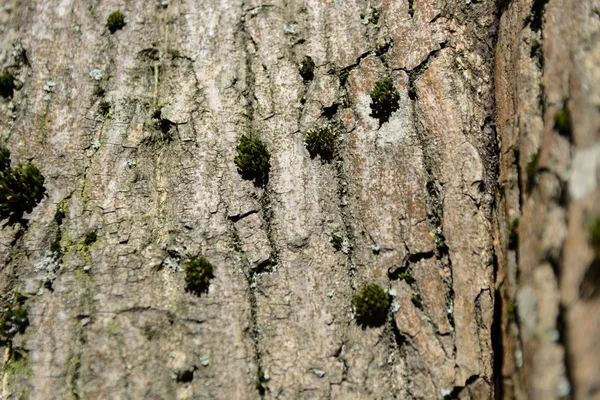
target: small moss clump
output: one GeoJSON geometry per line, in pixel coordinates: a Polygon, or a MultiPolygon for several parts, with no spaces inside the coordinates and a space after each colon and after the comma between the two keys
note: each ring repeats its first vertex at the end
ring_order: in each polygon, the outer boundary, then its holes
{"type": "Polygon", "coordinates": [[[554,116],[554,129],[559,132],[560,135],[567,137],[571,137],[572,127],[572,122],[569,110],[564,106],[556,112],[554,116]]]}
{"type": "Polygon", "coordinates": [[[369,22],[374,25],[376,25],[378,24],[380,15],[380,12],[381,11],[373,9],[371,14],[369,18],[369,22]]]}
{"type": "Polygon", "coordinates": [[[7,98],[12,97],[15,86],[14,81],[14,75],[8,71],[4,71],[0,77],[0,96],[7,98]]]}
{"type": "Polygon", "coordinates": [[[384,80],[378,81],[370,92],[371,100],[371,112],[370,116],[379,120],[379,126],[388,121],[392,113],[399,109],[399,103],[400,95],[390,78],[385,78],[384,80]]]}
{"type": "Polygon", "coordinates": [[[332,234],[331,238],[331,242],[334,248],[338,251],[339,251],[342,249],[343,245],[343,239],[342,237],[335,234],[332,234]]]}
{"type": "Polygon", "coordinates": [[[106,94],[106,90],[102,87],[100,86],[96,86],[94,90],[94,96],[98,97],[102,97],[106,94]]]}
{"type": "Polygon", "coordinates": [[[9,160],[10,154],[8,150],[3,148],[0,152],[0,163],[2,168],[0,171],[0,220],[10,218],[10,222],[15,222],[22,218],[23,214],[31,212],[36,205],[41,201],[46,191],[43,185],[45,180],[38,168],[30,164],[24,166],[20,164],[14,169],[10,168],[9,160]]]}
{"type": "Polygon", "coordinates": [[[110,32],[113,34],[118,30],[120,30],[126,25],[125,20],[125,16],[119,11],[115,11],[109,15],[106,25],[110,32]]]}
{"type": "Polygon", "coordinates": [[[519,218],[514,218],[511,222],[509,226],[508,235],[508,243],[509,249],[513,250],[517,248],[518,240],[518,236],[519,218]]]}
{"type": "Polygon", "coordinates": [[[105,116],[108,114],[109,114],[111,106],[110,102],[106,101],[107,100],[103,100],[99,102],[99,104],[98,109],[100,114],[105,116]]]}
{"type": "Polygon", "coordinates": [[[261,396],[264,396],[266,392],[267,388],[266,383],[268,383],[270,379],[266,377],[264,371],[260,366],[258,369],[257,378],[255,382],[255,387],[261,396]]]}
{"type": "Polygon", "coordinates": [[[600,217],[599,215],[589,227],[589,242],[594,249],[598,258],[600,258],[600,217]]]}
{"type": "Polygon", "coordinates": [[[415,283],[416,281],[412,274],[413,273],[409,270],[406,270],[406,271],[399,273],[397,279],[400,280],[404,280],[408,285],[415,283]]]}
{"type": "Polygon", "coordinates": [[[311,57],[309,56],[305,56],[303,60],[301,61],[299,69],[300,74],[304,81],[304,82],[308,82],[312,80],[314,78],[314,74],[315,64],[311,57]]]}
{"type": "Polygon", "coordinates": [[[0,343],[5,343],[11,340],[18,333],[24,333],[29,323],[27,309],[21,306],[16,308],[9,308],[0,320],[0,343]]]}
{"type": "Polygon", "coordinates": [[[351,69],[349,68],[344,68],[338,72],[338,76],[340,83],[341,86],[344,86],[346,83],[349,76],[351,72],[351,69]]]}
{"type": "Polygon", "coordinates": [[[327,125],[315,128],[309,131],[306,137],[305,142],[310,155],[313,159],[320,155],[321,161],[328,162],[334,158],[335,152],[335,136],[330,126],[327,125]]]}
{"type": "Polygon", "coordinates": [[[263,187],[268,183],[270,167],[270,154],[265,143],[258,138],[254,137],[248,137],[243,134],[237,147],[237,155],[234,160],[239,172],[244,180],[252,180],[257,187],[263,187]]]}
{"type": "Polygon", "coordinates": [[[358,323],[364,326],[381,326],[385,321],[389,308],[390,302],[388,294],[377,284],[368,284],[358,293],[354,297],[352,303],[357,319],[358,323]]]}
{"type": "Polygon", "coordinates": [[[97,233],[94,231],[90,231],[86,233],[86,234],[83,241],[83,244],[88,247],[90,246],[97,241],[97,233]]]}
{"type": "Polygon", "coordinates": [[[186,291],[187,291],[199,296],[203,293],[208,292],[210,281],[214,276],[214,268],[210,262],[203,257],[197,257],[186,262],[184,271],[186,275],[185,279],[186,287],[186,291]]]}
{"type": "Polygon", "coordinates": [[[10,168],[10,152],[8,149],[4,148],[0,148],[0,172],[2,172],[10,168]]]}
{"type": "Polygon", "coordinates": [[[157,108],[154,112],[152,117],[153,119],[153,126],[162,133],[161,137],[163,141],[168,142],[174,139],[170,128],[174,125],[173,122],[163,117],[161,108],[157,108]]]}
{"type": "Polygon", "coordinates": [[[533,188],[535,181],[539,168],[539,152],[535,152],[530,158],[526,167],[527,179],[527,188],[529,192],[533,188]]]}
{"type": "Polygon", "coordinates": [[[419,308],[420,310],[422,307],[422,299],[420,295],[421,294],[416,293],[411,296],[411,301],[415,307],[419,308]]]}
{"type": "Polygon", "coordinates": [[[516,322],[516,306],[514,302],[509,302],[508,306],[507,307],[507,316],[509,321],[512,322],[516,322]]]}

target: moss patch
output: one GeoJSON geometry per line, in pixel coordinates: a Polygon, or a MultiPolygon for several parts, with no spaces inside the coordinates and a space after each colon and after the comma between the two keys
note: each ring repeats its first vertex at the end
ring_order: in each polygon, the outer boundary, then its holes
{"type": "Polygon", "coordinates": [[[111,107],[111,103],[105,100],[101,100],[103,101],[100,101],[98,106],[98,110],[100,114],[105,116],[109,114],[111,107]]]}
{"type": "Polygon", "coordinates": [[[556,112],[554,116],[554,129],[561,135],[570,138],[572,134],[572,122],[570,113],[566,106],[564,106],[556,112]]]}
{"type": "Polygon", "coordinates": [[[310,81],[313,80],[314,76],[315,63],[314,62],[310,56],[305,56],[303,60],[300,62],[299,71],[299,72],[305,83],[310,81]]]}
{"type": "Polygon", "coordinates": [[[125,16],[119,11],[115,11],[109,15],[106,25],[110,32],[113,34],[118,30],[121,30],[126,25],[125,20],[125,16]]]}
{"type": "Polygon", "coordinates": [[[359,324],[365,326],[380,326],[384,324],[386,319],[390,304],[389,296],[378,284],[368,284],[358,293],[353,298],[352,304],[359,324]]]}
{"type": "Polygon", "coordinates": [[[199,296],[203,293],[208,292],[210,281],[214,276],[214,267],[210,262],[203,257],[199,257],[187,261],[184,270],[186,275],[185,279],[186,287],[186,291],[187,291],[199,296]]]}
{"type": "Polygon", "coordinates": [[[23,334],[29,325],[28,313],[26,308],[23,306],[18,306],[20,307],[10,308],[5,311],[0,321],[0,343],[5,343],[11,341],[16,334],[19,333],[23,334]]]}
{"type": "Polygon", "coordinates": [[[21,219],[24,213],[30,213],[33,209],[42,199],[46,191],[43,185],[45,180],[38,168],[30,164],[24,166],[20,164],[14,169],[10,168],[9,160],[10,152],[6,149],[1,149],[0,163],[3,168],[0,172],[0,219],[5,219],[9,218],[9,222],[13,223],[21,219]]]}
{"type": "Polygon", "coordinates": [[[416,308],[422,309],[422,299],[420,294],[416,293],[411,296],[411,301],[416,308]]]}
{"type": "Polygon", "coordinates": [[[600,258],[600,215],[589,225],[588,232],[589,230],[589,242],[594,249],[598,258],[600,258]]]}
{"type": "Polygon", "coordinates": [[[399,109],[399,103],[400,95],[390,78],[385,78],[384,80],[378,81],[370,93],[371,101],[371,117],[378,119],[380,127],[384,123],[388,121],[392,113],[399,109]]]}
{"type": "Polygon", "coordinates": [[[268,183],[270,167],[270,154],[265,143],[258,138],[254,137],[248,137],[243,135],[237,147],[237,155],[234,160],[239,172],[243,179],[253,181],[256,187],[264,187],[268,183]]]}
{"type": "Polygon", "coordinates": [[[527,180],[527,190],[529,191],[533,188],[539,168],[539,152],[537,152],[531,156],[529,160],[526,168],[527,180]]]}
{"type": "Polygon", "coordinates": [[[10,72],[5,70],[0,77],[0,96],[7,98],[12,97],[15,86],[14,81],[14,75],[10,72]]]}
{"type": "Polygon", "coordinates": [[[508,243],[509,249],[513,250],[517,248],[518,240],[518,236],[519,218],[514,218],[511,222],[509,226],[508,235],[508,243]]]}
{"type": "Polygon", "coordinates": [[[334,158],[335,152],[335,136],[330,126],[324,125],[310,130],[307,134],[305,141],[307,149],[310,155],[313,159],[319,156],[323,162],[329,162],[334,158]]]}

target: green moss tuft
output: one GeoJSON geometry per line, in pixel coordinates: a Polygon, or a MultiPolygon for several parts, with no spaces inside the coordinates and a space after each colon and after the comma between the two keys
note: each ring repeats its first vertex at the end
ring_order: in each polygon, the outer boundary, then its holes
{"type": "Polygon", "coordinates": [[[102,97],[106,94],[106,90],[102,87],[100,86],[96,86],[94,90],[94,96],[98,97],[102,97]]]}
{"type": "Polygon", "coordinates": [[[0,96],[7,98],[12,97],[15,86],[14,81],[14,76],[10,71],[5,70],[0,77],[0,96]]]}
{"type": "Polygon", "coordinates": [[[589,243],[594,249],[598,258],[600,258],[600,216],[597,216],[593,223],[589,225],[589,243]]]}
{"type": "Polygon", "coordinates": [[[303,60],[300,62],[299,71],[299,72],[305,83],[310,81],[313,80],[314,76],[315,63],[314,62],[310,56],[305,56],[303,60]]]}
{"type": "Polygon", "coordinates": [[[369,22],[374,25],[378,25],[379,20],[380,16],[380,11],[375,9],[373,9],[371,14],[369,18],[369,22]]]}
{"type": "Polygon", "coordinates": [[[332,234],[331,238],[331,242],[334,248],[338,251],[339,251],[342,249],[343,245],[343,239],[342,237],[335,234],[332,234]]]}
{"type": "Polygon", "coordinates": [[[511,222],[509,226],[508,235],[508,243],[509,249],[513,250],[517,248],[518,240],[518,230],[520,219],[518,218],[514,218],[511,222]]]}
{"type": "Polygon", "coordinates": [[[512,322],[516,322],[516,306],[514,302],[509,302],[507,306],[507,316],[509,321],[512,322]]]}
{"type": "Polygon", "coordinates": [[[422,308],[422,299],[420,294],[416,293],[411,296],[411,300],[412,302],[415,306],[416,307],[420,309],[422,308]]]}
{"type": "Polygon", "coordinates": [[[335,152],[335,137],[332,129],[329,125],[325,125],[310,130],[307,134],[305,141],[307,149],[310,155],[313,159],[319,156],[323,162],[329,162],[334,158],[335,152]]]}
{"type": "Polygon", "coordinates": [[[100,114],[105,116],[109,114],[111,107],[111,103],[105,100],[101,100],[103,101],[100,101],[98,106],[98,110],[100,114]]]}
{"type": "Polygon", "coordinates": [[[63,222],[66,217],[67,211],[68,211],[67,206],[65,201],[63,201],[58,204],[57,209],[55,213],[54,219],[55,221],[58,225],[62,225],[63,222]]]}
{"type": "Polygon", "coordinates": [[[380,326],[384,324],[388,313],[390,302],[388,294],[377,284],[368,284],[358,293],[353,298],[352,304],[359,324],[365,326],[380,326]]]}
{"type": "Polygon", "coordinates": [[[234,160],[239,172],[243,179],[248,180],[252,180],[257,187],[263,187],[268,183],[270,167],[270,154],[265,143],[258,138],[254,137],[248,137],[244,135],[240,138],[240,142],[237,147],[237,155],[234,160]]]}
{"type": "Polygon", "coordinates": [[[0,173],[5,171],[10,168],[10,162],[11,164],[10,156],[10,152],[8,149],[4,148],[0,148],[0,173]]]}
{"type": "Polygon", "coordinates": [[[83,240],[83,245],[87,247],[91,246],[91,245],[97,241],[97,233],[94,231],[91,231],[87,232],[83,240]]]}
{"type": "Polygon", "coordinates": [[[399,109],[399,103],[400,95],[390,78],[385,78],[384,80],[378,81],[370,92],[371,100],[371,117],[378,119],[380,127],[384,123],[388,121],[393,112],[399,109]]]}
{"type": "Polygon", "coordinates": [[[340,83],[341,86],[344,86],[346,83],[351,71],[351,68],[343,68],[345,69],[341,69],[338,73],[338,76],[340,83]]]}
{"type": "Polygon", "coordinates": [[[120,30],[126,25],[125,20],[125,16],[119,11],[115,11],[109,15],[106,25],[110,32],[113,34],[118,30],[120,30]]]}
{"type": "Polygon", "coordinates": [[[560,135],[570,138],[572,133],[572,122],[569,110],[564,106],[556,112],[554,116],[554,129],[559,132],[560,135]]]}
{"type": "Polygon", "coordinates": [[[267,390],[266,383],[268,383],[270,379],[266,377],[265,373],[261,367],[259,367],[258,370],[257,374],[257,378],[255,382],[255,387],[261,396],[264,396],[267,390]]]}
{"type": "Polygon", "coordinates": [[[4,148],[1,152],[5,169],[0,171],[0,220],[9,218],[12,223],[22,218],[23,214],[31,212],[36,205],[40,202],[45,193],[44,182],[44,178],[39,169],[31,164],[23,165],[19,164],[16,168],[12,169],[5,164],[10,152],[4,148]]]}
{"type": "Polygon", "coordinates": [[[29,324],[28,313],[26,308],[22,306],[15,308],[9,308],[4,314],[0,320],[0,343],[5,343],[11,340],[18,333],[24,333],[29,324]]]}
{"type": "Polygon", "coordinates": [[[186,262],[184,270],[186,275],[185,279],[186,287],[186,291],[187,291],[199,296],[204,292],[208,292],[210,281],[214,276],[214,267],[210,262],[203,257],[197,257],[199,258],[194,258],[186,262]]]}
{"type": "Polygon", "coordinates": [[[527,181],[527,188],[529,192],[533,188],[539,168],[539,152],[537,152],[531,156],[528,163],[526,167],[527,181]]]}

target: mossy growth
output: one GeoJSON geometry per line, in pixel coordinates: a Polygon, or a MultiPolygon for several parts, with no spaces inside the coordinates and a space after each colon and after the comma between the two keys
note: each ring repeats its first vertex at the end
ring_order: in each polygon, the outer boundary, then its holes
{"type": "Polygon", "coordinates": [[[260,367],[259,366],[257,374],[257,378],[255,382],[255,387],[261,396],[264,396],[267,390],[266,383],[268,383],[270,379],[265,376],[264,370],[260,367]]]}
{"type": "Polygon", "coordinates": [[[516,306],[514,302],[509,302],[507,306],[507,313],[508,321],[512,322],[516,322],[516,306]]]}
{"type": "Polygon", "coordinates": [[[9,162],[10,152],[5,148],[0,151],[0,163],[3,168],[0,171],[0,221],[9,218],[9,222],[13,223],[21,219],[24,213],[29,213],[42,199],[45,193],[44,182],[44,178],[39,169],[31,164],[23,165],[19,164],[16,168],[12,169],[9,162]]]}
{"type": "Polygon", "coordinates": [[[54,220],[57,223],[55,237],[50,246],[50,250],[56,259],[62,259],[63,253],[62,244],[61,246],[62,238],[62,232],[60,227],[66,217],[67,213],[67,206],[65,201],[61,201],[58,205],[55,213],[54,220]]]}
{"type": "Polygon", "coordinates": [[[334,234],[332,234],[331,238],[331,242],[334,248],[338,251],[339,251],[342,249],[343,245],[343,239],[341,236],[334,234]]]}
{"type": "Polygon", "coordinates": [[[97,233],[94,231],[91,231],[87,232],[83,240],[83,245],[87,247],[91,246],[93,244],[97,241],[97,233]]]}
{"type": "Polygon", "coordinates": [[[338,77],[340,82],[341,87],[342,85],[343,87],[346,83],[349,76],[351,72],[351,68],[343,68],[345,69],[341,69],[338,73],[338,77]]]}
{"type": "Polygon", "coordinates": [[[109,114],[111,107],[110,101],[102,100],[99,102],[98,109],[98,110],[100,114],[105,116],[109,114]]]}
{"type": "Polygon", "coordinates": [[[408,284],[410,285],[416,282],[411,270],[407,267],[402,267],[398,272],[394,273],[395,277],[392,279],[403,280],[408,284]]]}
{"type": "Polygon", "coordinates": [[[314,62],[310,56],[305,56],[303,60],[300,63],[299,68],[299,72],[305,83],[310,81],[313,80],[314,76],[315,63],[314,62]]]}
{"type": "Polygon", "coordinates": [[[332,129],[329,125],[319,126],[308,131],[305,141],[308,152],[313,159],[319,156],[323,162],[329,162],[335,157],[335,136],[332,129]]]}
{"type": "Polygon", "coordinates": [[[378,25],[379,20],[380,16],[380,11],[375,9],[373,9],[369,18],[369,22],[374,25],[378,25]]]}
{"type": "Polygon", "coordinates": [[[422,299],[420,294],[416,293],[411,296],[411,301],[415,307],[419,308],[420,310],[422,307],[422,299]]]}
{"type": "Polygon", "coordinates": [[[392,113],[399,109],[399,103],[400,95],[390,78],[385,78],[376,83],[370,94],[372,102],[371,103],[371,117],[378,119],[380,127],[384,123],[388,121],[392,113]]]}
{"type": "Polygon", "coordinates": [[[113,34],[118,30],[120,30],[126,25],[125,20],[125,16],[119,11],[115,11],[109,15],[106,25],[110,32],[113,34]]]}
{"type": "Polygon", "coordinates": [[[2,172],[10,168],[10,151],[6,148],[1,148],[0,146],[0,172],[2,172]]]}
{"type": "Polygon", "coordinates": [[[238,170],[243,179],[253,181],[256,187],[264,187],[268,183],[270,167],[270,154],[265,143],[256,137],[248,137],[243,134],[237,147],[237,155],[234,160],[238,170]]]}
{"type": "Polygon", "coordinates": [[[542,42],[541,41],[537,39],[533,39],[531,43],[530,56],[531,57],[541,57],[542,46],[542,42]]]}
{"type": "Polygon", "coordinates": [[[589,225],[588,232],[589,230],[589,241],[590,245],[594,248],[597,257],[600,258],[600,215],[589,225]]]}
{"type": "Polygon", "coordinates": [[[186,262],[184,270],[185,274],[186,291],[190,292],[198,296],[202,294],[208,292],[210,281],[214,276],[214,267],[205,257],[198,257],[189,260],[186,262]]]}
{"type": "Polygon", "coordinates": [[[66,201],[62,200],[58,205],[55,213],[54,220],[59,226],[62,225],[63,222],[66,217],[67,213],[68,210],[66,201]]]}
{"type": "Polygon", "coordinates": [[[10,308],[5,311],[0,321],[0,343],[6,343],[12,340],[17,333],[24,333],[29,324],[28,314],[27,310],[23,305],[15,308],[10,308]]]}
{"type": "Polygon", "coordinates": [[[12,97],[15,86],[14,79],[14,75],[9,71],[5,70],[0,76],[0,96],[7,98],[12,97]]]}
{"type": "Polygon", "coordinates": [[[96,86],[94,90],[94,96],[98,97],[102,97],[106,94],[106,90],[101,86],[96,86]]]}
{"type": "Polygon", "coordinates": [[[368,284],[358,293],[354,297],[352,303],[358,323],[364,326],[380,326],[384,324],[387,316],[390,304],[389,296],[378,284],[368,284]]]}
{"type": "Polygon", "coordinates": [[[435,241],[436,247],[440,254],[444,254],[448,253],[448,245],[447,247],[445,236],[440,232],[439,232],[435,234],[435,241]]]}
{"type": "Polygon", "coordinates": [[[518,240],[518,230],[520,219],[518,218],[514,218],[510,223],[508,231],[508,245],[509,249],[513,250],[517,248],[518,240]]]}
{"type": "Polygon", "coordinates": [[[527,181],[527,188],[529,192],[533,188],[539,168],[539,152],[535,152],[530,158],[526,167],[527,181]]]}
{"type": "Polygon", "coordinates": [[[554,118],[554,129],[561,135],[570,138],[572,134],[572,122],[570,113],[568,109],[565,105],[555,113],[554,118]]]}

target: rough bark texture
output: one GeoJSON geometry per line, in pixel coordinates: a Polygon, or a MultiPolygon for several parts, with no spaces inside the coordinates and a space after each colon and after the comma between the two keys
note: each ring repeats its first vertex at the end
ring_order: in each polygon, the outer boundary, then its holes
{"type": "Polygon", "coordinates": [[[589,222],[600,212],[598,181],[600,110],[600,0],[453,0],[299,0],[263,2],[256,0],[165,0],[159,1],[33,0],[8,2],[0,12],[0,62],[18,78],[13,98],[0,100],[1,143],[12,151],[13,164],[30,159],[44,173],[48,195],[24,221],[0,229],[0,302],[4,310],[21,304],[28,309],[30,326],[5,344],[1,398],[162,399],[314,399],[511,399],[596,398],[600,396],[598,263],[587,239],[589,222]],[[271,152],[270,180],[264,189],[242,179],[233,162],[241,135],[259,137],[271,152]],[[354,294],[369,282],[388,289],[393,303],[384,326],[363,328],[356,323],[351,306],[354,294]],[[389,76],[400,93],[399,107],[384,124],[371,117],[371,91],[377,81],[389,76]],[[308,131],[327,124],[335,132],[337,152],[332,163],[310,157],[303,142],[308,131]],[[207,293],[186,292],[184,262],[204,255],[216,268],[207,293]],[[554,130],[554,114],[564,103],[573,118],[570,138],[554,130]],[[107,17],[117,9],[124,13],[127,25],[113,34],[106,27],[107,17]],[[314,78],[304,80],[299,70],[306,55],[315,62],[314,78]],[[528,177],[529,159],[539,152],[539,167],[528,177]],[[104,116],[100,103],[108,101],[111,109],[104,116]]]}
{"type": "Polygon", "coordinates": [[[503,361],[497,372],[502,377],[504,390],[501,397],[507,399],[600,399],[600,299],[598,293],[600,280],[598,255],[589,244],[589,228],[600,212],[598,180],[600,156],[600,67],[600,1],[555,0],[515,1],[505,3],[499,22],[499,34],[496,50],[496,98],[498,135],[501,140],[498,210],[496,218],[498,271],[498,326],[502,328],[502,339],[496,356],[503,361]],[[554,117],[562,109],[567,109],[572,121],[571,132],[561,134],[555,125],[554,117]],[[508,246],[512,233],[514,245],[508,246]]]}

